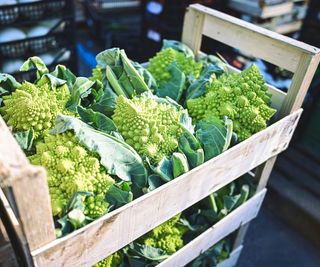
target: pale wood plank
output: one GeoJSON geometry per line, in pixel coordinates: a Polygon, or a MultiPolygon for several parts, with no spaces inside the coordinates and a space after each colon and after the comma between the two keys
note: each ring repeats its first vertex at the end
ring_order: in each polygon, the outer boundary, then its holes
{"type": "Polygon", "coordinates": [[[295,72],[298,66],[301,55],[304,53],[314,55],[320,51],[316,48],[282,35],[244,21],[198,4],[189,6],[189,10],[193,9],[206,14],[204,23],[203,34],[204,35],[233,47],[245,51],[249,51],[254,56],[265,60],[271,63],[284,68],[290,71],[295,72]]]}
{"type": "Polygon", "coordinates": [[[279,117],[281,118],[294,111],[301,107],[305,96],[312,80],[315,72],[319,63],[320,57],[319,51],[316,55],[312,55],[304,54],[301,56],[297,70],[292,79],[292,82],[290,87],[286,98],[283,104],[279,113],[279,117]]]}
{"type": "Polygon", "coordinates": [[[249,222],[245,224],[240,227],[237,232],[235,238],[233,242],[233,246],[231,247],[236,248],[242,245],[244,241],[246,234],[250,225],[250,222],[249,222]]]}
{"type": "Polygon", "coordinates": [[[15,203],[18,209],[19,219],[22,223],[22,228],[28,242],[30,249],[35,249],[55,239],[55,232],[51,209],[49,192],[46,178],[46,174],[43,168],[30,165],[26,157],[15,140],[2,118],[0,115],[0,167],[1,187],[6,187],[11,186],[15,203]]]}
{"type": "Polygon", "coordinates": [[[200,166],[153,191],[114,211],[100,218],[88,225],[74,232],[63,238],[54,241],[49,244],[31,252],[37,265],[42,266],[90,266],[126,245],[142,235],[203,198],[213,192],[219,189],[250,170],[261,164],[269,158],[281,152],[287,145],[302,111],[301,110],[277,122],[269,127],[200,166]]]}
{"type": "Polygon", "coordinates": [[[264,163],[262,165],[258,166],[255,172],[255,178],[259,180],[256,191],[258,192],[262,190],[266,187],[267,183],[271,173],[276,160],[277,156],[274,156],[264,163]]]}
{"type": "Polygon", "coordinates": [[[275,5],[269,6],[259,6],[259,3],[251,0],[233,0],[229,1],[229,7],[230,7],[238,11],[251,15],[251,16],[263,18],[263,19],[283,15],[291,12],[293,7],[293,3],[291,2],[287,2],[275,5]]]}
{"type": "Polygon", "coordinates": [[[177,267],[184,266],[202,253],[237,229],[240,226],[250,221],[255,218],[258,213],[266,192],[265,189],[258,194],[253,197],[245,203],[229,214],[224,218],[179,250],[174,254],[164,261],[157,265],[157,267],[170,267],[174,266],[177,267]]]}
{"type": "Polygon", "coordinates": [[[202,39],[202,34],[204,22],[205,14],[203,13],[197,12],[196,10],[187,8],[185,16],[183,28],[182,37],[182,42],[189,46],[196,55],[199,51],[200,51],[202,39]]]}

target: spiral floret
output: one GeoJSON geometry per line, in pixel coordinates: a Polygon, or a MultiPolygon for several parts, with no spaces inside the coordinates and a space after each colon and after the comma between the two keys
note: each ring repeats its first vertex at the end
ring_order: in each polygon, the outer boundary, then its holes
{"type": "Polygon", "coordinates": [[[242,141],[248,138],[255,133],[267,128],[267,122],[276,112],[276,110],[270,107],[269,104],[271,96],[267,91],[267,88],[258,68],[253,64],[252,66],[238,74],[224,75],[218,79],[215,79],[212,83],[208,85],[207,90],[205,95],[195,99],[191,99],[187,101],[187,105],[190,116],[196,121],[205,120],[208,118],[216,117],[220,119],[226,116],[233,120],[234,131],[237,133],[239,141],[242,141]]]}
{"type": "Polygon", "coordinates": [[[161,249],[170,255],[174,253],[184,246],[183,236],[187,230],[186,227],[179,224],[178,223],[181,214],[179,214],[157,227],[152,230],[147,234],[141,238],[142,242],[146,245],[161,249]]]}
{"type": "Polygon", "coordinates": [[[187,56],[183,53],[177,51],[171,48],[167,48],[157,53],[154,57],[150,59],[148,69],[153,76],[156,80],[158,84],[169,81],[171,79],[171,75],[168,68],[171,63],[176,62],[180,70],[186,75],[192,74],[196,78],[198,78],[201,72],[202,68],[202,62],[195,62],[194,58],[190,56],[187,56]]]}
{"type": "Polygon", "coordinates": [[[141,97],[135,97],[131,100],[121,96],[117,98],[117,103],[114,114],[112,118],[126,142],[130,145],[142,156],[146,155],[153,163],[157,163],[165,156],[170,157],[173,152],[178,148],[178,140],[183,131],[179,121],[181,114],[186,111],[180,110],[179,111],[174,107],[167,104],[158,103],[154,100],[141,97]]]}
{"type": "Polygon", "coordinates": [[[94,267],[119,267],[121,263],[121,259],[122,260],[120,252],[117,252],[113,254],[102,260],[93,266],[94,267]]]}
{"type": "Polygon", "coordinates": [[[19,88],[10,95],[3,96],[3,107],[0,108],[0,112],[7,124],[12,127],[14,131],[25,131],[30,129],[34,129],[35,137],[39,137],[46,130],[52,127],[58,114],[61,113],[70,114],[65,108],[65,105],[69,97],[69,90],[66,84],[59,87],[54,90],[51,89],[49,84],[47,83],[40,85],[32,84],[28,82],[24,82],[19,88]]]}
{"type": "Polygon", "coordinates": [[[106,213],[108,209],[108,204],[105,200],[104,196],[114,181],[106,172],[104,168],[100,163],[97,155],[89,151],[81,145],[72,132],[69,131],[64,133],[56,135],[49,135],[45,136],[43,142],[38,142],[36,146],[36,153],[28,158],[31,163],[45,167],[48,177],[49,192],[51,197],[52,211],[54,216],[59,216],[76,192],[90,192],[92,196],[84,196],[85,209],[84,213],[92,218],[96,218],[106,213]]]}

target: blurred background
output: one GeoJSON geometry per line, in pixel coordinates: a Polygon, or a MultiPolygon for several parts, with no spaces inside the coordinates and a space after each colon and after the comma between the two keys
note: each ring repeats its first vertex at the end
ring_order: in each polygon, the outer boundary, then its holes
{"type": "MultiPolygon", "coordinates": [[[[163,39],[181,39],[184,13],[187,6],[193,3],[200,3],[282,34],[286,35],[314,46],[320,47],[320,0],[207,0],[199,1],[177,0],[144,0],[140,1],[128,0],[0,0],[0,72],[10,73],[19,80],[30,79],[36,74],[32,71],[19,73],[18,69],[28,56],[40,56],[50,69],[59,63],[71,68],[77,75],[91,76],[91,69],[96,66],[95,56],[98,52],[111,47],[119,47],[125,49],[129,57],[136,61],[145,62],[161,48],[163,39]]],[[[320,267],[320,107],[320,68],[317,72],[304,102],[304,113],[289,149],[279,156],[269,183],[269,191],[260,215],[251,225],[244,250],[237,266],[244,267],[296,266],[313,267],[320,267]]],[[[203,38],[202,50],[208,53],[218,53],[232,65],[241,69],[253,63],[258,65],[268,83],[284,91],[290,87],[292,73],[250,56],[250,51],[239,51],[219,43],[203,38]]]]}

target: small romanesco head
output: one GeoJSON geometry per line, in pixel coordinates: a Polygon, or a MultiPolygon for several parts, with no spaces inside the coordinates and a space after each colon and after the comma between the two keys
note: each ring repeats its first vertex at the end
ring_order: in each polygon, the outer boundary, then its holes
{"type": "Polygon", "coordinates": [[[150,246],[164,250],[167,254],[171,255],[181,248],[182,248],[184,244],[183,240],[183,236],[187,230],[185,226],[178,224],[179,219],[181,214],[178,214],[169,220],[155,228],[146,235],[142,237],[142,242],[146,245],[150,246]]]}
{"type": "Polygon", "coordinates": [[[153,162],[158,162],[165,156],[169,156],[177,149],[179,136],[182,134],[182,129],[179,122],[182,111],[178,111],[175,107],[165,104],[159,104],[154,100],[141,97],[135,97],[131,100],[121,96],[117,98],[117,103],[113,117],[112,117],[117,127],[127,143],[136,149],[136,150],[141,156],[146,155],[153,162]]]}
{"type": "Polygon", "coordinates": [[[119,252],[117,252],[113,254],[102,260],[93,266],[94,267],[119,267],[121,263],[122,260],[121,255],[119,252]]]}
{"type": "Polygon", "coordinates": [[[107,212],[108,204],[105,200],[104,196],[107,191],[114,181],[106,172],[104,168],[100,163],[96,155],[92,153],[82,146],[74,135],[72,131],[56,135],[49,135],[45,136],[43,142],[38,142],[36,146],[36,153],[28,158],[34,165],[41,165],[46,168],[48,176],[48,182],[52,205],[53,215],[60,215],[72,197],[75,192],[90,192],[94,196],[85,197],[85,214],[92,218],[96,218],[107,212]]]}
{"type": "Polygon", "coordinates": [[[209,120],[214,117],[221,119],[226,116],[233,120],[234,131],[238,134],[239,141],[243,141],[255,133],[267,127],[267,121],[275,114],[276,110],[272,108],[268,105],[270,101],[270,96],[267,92],[267,88],[258,68],[254,64],[252,66],[238,74],[225,75],[220,78],[213,81],[208,87],[205,95],[195,99],[191,99],[187,101],[187,105],[190,116],[196,121],[203,120],[209,120]]]}
{"type": "Polygon", "coordinates": [[[66,84],[54,90],[50,88],[48,83],[41,85],[32,84],[28,82],[24,82],[19,88],[10,95],[2,97],[4,106],[0,108],[0,112],[7,124],[12,127],[14,131],[23,131],[33,129],[35,133],[35,138],[42,134],[45,130],[50,129],[53,125],[58,114],[61,113],[68,113],[65,108],[65,105],[69,97],[69,90],[66,84]]]}
{"type": "Polygon", "coordinates": [[[161,84],[161,82],[166,82],[171,79],[171,75],[169,71],[168,72],[168,67],[171,63],[176,62],[178,66],[183,73],[187,75],[192,74],[196,78],[198,78],[202,69],[202,62],[195,62],[194,57],[187,56],[183,53],[177,51],[172,48],[167,48],[157,53],[154,57],[150,59],[148,69],[154,77],[158,84],[161,84]]]}

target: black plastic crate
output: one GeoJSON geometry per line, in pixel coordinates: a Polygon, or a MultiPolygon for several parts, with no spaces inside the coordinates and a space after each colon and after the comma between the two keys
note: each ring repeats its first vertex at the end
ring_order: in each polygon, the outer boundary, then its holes
{"type": "Polygon", "coordinates": [[[131,9],[135,9],[140,8],[141,2],[142,1],[136,0],[86,0],[86,3],[91,6],[91,7],[96,9],[96,11],[100,13],[109,12],[114,12],[126,10],[131,9]]]}
{"type": "Polygon", "coordinates": [[[71,37],[73,33],[73,19],[61,19],[49,32],[47,35],[19,40],[2,43],[0,43],[0,59],[17,58],[26,58],[33,55],[50,51],[58,48],[62,48],[70,45],[74,41],[71,37]]]}
{"type": "Polygon", "coordinates": [[[11,5],[0,5],[0,26],[3,26],[14,23],[21,23],[28,22],[26,23],[37,21],[41,19],[47,19],[53,17],[64,17],[69,15],[72,10],[73,0],[43,0],[41,1],[11,5]]]}

